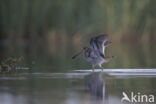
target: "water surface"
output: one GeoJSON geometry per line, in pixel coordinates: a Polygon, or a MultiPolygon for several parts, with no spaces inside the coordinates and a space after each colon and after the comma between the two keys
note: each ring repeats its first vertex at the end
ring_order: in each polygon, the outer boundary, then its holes
{"type": "Polygon", "coordinates": [[[75,70],[68,72],[57,73],[29,72],[22,72],[11,75],[1,75],[0,80],[1,85],[0,86],[0,100],[1,104],[44,104],[42,103],[49,104],[53,103],[62,104],[98,104],[112,104],[116,103],[117,104],[121,104],[122,92],[130,93],[131,91],[137,94],[139,92],[143,94],[155,94],[156,92],[155,88],[156,86],[155,82],[156,80],[156,74],[155,69],[136,69],[141,71],[137,71],[137,72],[132,69],[107,69],[102,72],[98,68],[94,73],[90,70],[75,70]],[[129,72],[129,74],[125,73],[129,72]],[[111,73],[113,72],[114,74],[111,73]]]}

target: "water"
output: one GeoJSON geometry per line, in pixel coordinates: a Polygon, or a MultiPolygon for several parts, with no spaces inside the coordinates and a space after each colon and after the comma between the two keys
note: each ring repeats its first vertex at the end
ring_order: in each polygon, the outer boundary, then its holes
{"type": "Polygon", "coordinates": [[[33,73],[26,72],[18,73],[11,75],[1,75],[0,80],[1,85],[0,86],[0,104],[44,104],[42,103],[49,104],[53,103],[62,104],[84,104],[88,103],[93,104],[112,104],[116,103],[117,104],[121,104],[122,92],[130,93],[131,91],[137,94],[139,92],[143,94],[156,94],[156,89],[155,91],[156,84],[154,83],[156,79],[156,73],[155,69],[137,69],[138,71],[131,69],[107,69],[102,72],[101,71],[97,69],[94,73],[90,70],[74,70],[69,72],[55,73],[31,72],[33,73]],[[131,74],[124,74],[126,73],[130,72],[129,73],[131,74]],[[113,72],[114,74],[111,73],[113,72]]]}
{"type": "Polygon", "coordinates": [[[106,55],[115,55],[116,57],[108,63],[103,65],[105,71],[101,72],[101,69],[96,69],[94,73],[92,72],[90,63],[88,63],[83,59],[82,55],[73,60],[70,58],[81,49],[81,46],[75,46],[70,44],[61,46],[59,45],[55,47],[50,44],[40,43],[34,42],[21,45],[12,45],[8,43],[9,45],[4,47],[0,47],[1,51],[1,57],[7,57],[9,56],[14,57],[18,57],[23,56],[24,60],[18,65],[19,70],[15,73],[9,74],[0,74],[0,104],[130,104],[126,102],[120,103],[123,96],[122,93],[125,92],[129,97],[131,92],[145,94],[151,94],[156,95],[156,86],[155,82],[156,78],[155,60],[156,62],[155,54],[153,54],[156,50],[154,46],[139,44],[117,44],[114,40],[112,46],[108,47],[106,51],[106,55]],[[140,47],[140,49],[137,48],[140,47]]]}

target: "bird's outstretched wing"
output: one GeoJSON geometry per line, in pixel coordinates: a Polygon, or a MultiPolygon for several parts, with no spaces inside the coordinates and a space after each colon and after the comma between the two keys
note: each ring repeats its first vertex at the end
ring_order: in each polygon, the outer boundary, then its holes
{"type": "Polygon", "coordinates": [[[104,57],[105,53],[105,47],[108,46],[106,45],[110,43],[110,41],[108,41],[108,35],[106,34],[101,34],[95,37],[91,38],[90,43],[91,48],[95,53],[96,54],[100,55],[100,56],[104,57]]]}

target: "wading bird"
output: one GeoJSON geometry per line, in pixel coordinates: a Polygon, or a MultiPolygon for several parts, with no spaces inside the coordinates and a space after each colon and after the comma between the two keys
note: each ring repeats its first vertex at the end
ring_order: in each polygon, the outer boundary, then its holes
{"type": "Polygon", "coordinates": [[[108,35],[106,34],[102,34],[100,35],[99,35],[95,37],[91,38],[90,43],[90,48],[88,47],[83,47],[81,51],[82,52],[80,52],[72,57],[72,59],[74,59],[82,53],[84,54],[84,58],[89,62],[91,62],[93,70],[94,72],[94,67],[97,66],[99,66],[103,71],[102,64],[107,62],[115,56],[105,56],[105,48],[111,44],[111,41],[108,40],[108,35]]]}

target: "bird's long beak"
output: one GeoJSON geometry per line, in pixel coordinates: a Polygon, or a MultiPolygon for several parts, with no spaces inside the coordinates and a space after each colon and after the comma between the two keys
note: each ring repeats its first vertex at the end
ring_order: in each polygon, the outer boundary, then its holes
{"type": "Polygon", "coordinates": [[[82,53],[82,51],[78,52],[80,53],[75,54],[72,58],[73,59],[74,59],[82,53]]]}

